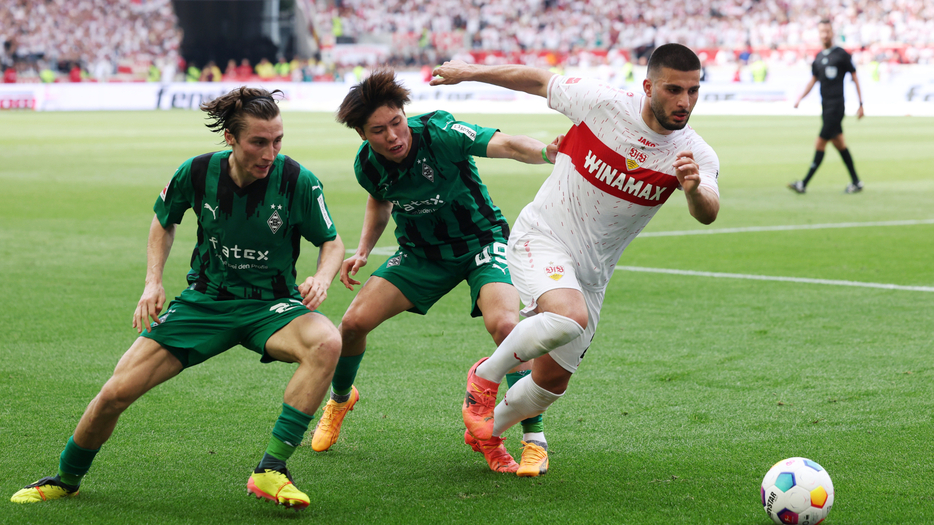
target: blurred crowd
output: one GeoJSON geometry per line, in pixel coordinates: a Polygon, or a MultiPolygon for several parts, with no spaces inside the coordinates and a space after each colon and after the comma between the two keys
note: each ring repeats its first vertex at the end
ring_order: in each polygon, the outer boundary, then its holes
{"type": "Polygon", "coordinates": [[[450,57],[471,59],[488,52],[501,57],[533,52],[549,52],[548,65],[560,65],[585,51],[623,53],[635,62],[663,42],[679,42],[702,51],[712,63],[747,62],[750,52],[765,60],[808,63],[818,42],[817,21],[831,19],[838,37],[847,48],[859,50],[875,61],[934,64],[934,0],[843,0],[831,9],[820,0],[609,0],[300,0],[310,7],[315,38],[323,52],[314,57],[271,57],[258,63],[188,64],[180,54],[182,36],[171,0],[4,0],[5,7],[0,10],[0,63],[5,81],[162,80],[213,81],[254,78],[305,81],[338,80],[352,76],[354,67],[363,62],[373,65],[373,59],[346,58],[333,51],[335,44],[350,43],[381,46],[388,51],[378,56],[379,63],[415,68],[436,64],[450,57]]]}
{"type": "Polygon", "coordinates": [[[575,49],[605,50],[614,48],[651,49],[658,43],[679,42],[695,49],[726,49],[795,47],[817,44],[817,23],[824,18],[831,19],[838,34],[847,47],[889,46],[896,45],[915,50],[906,52],[905,61],[930,60],[922,51],[934,46],[934,3],[930,0],[843,0],[834,10],[820,0],[631,0],[624,2],[615,0],[340,0],[332,3],[319,0],[315,26],[345,40],[365,40],[374,34],[415,35],[420,54],[427,47],[449,53],[464,49],[504,52],[535,50],[553,50],[566,53],[575,49]]]}
{"type": "Polygon", "coordinates": [[[117,74],[121,63],[130,69],[133,64],[148,64],[157,60],[174,61],[178,55],[182,37],[171,0],[3,0],[4,7],[0,11],[0,42],[4,43],[0,56],[0,64],[5,70],[15,66],[20,76],[37,76],[42,72],[71,74],[76,68],[81,78],[95,77],[104,80],[117,74]]]}

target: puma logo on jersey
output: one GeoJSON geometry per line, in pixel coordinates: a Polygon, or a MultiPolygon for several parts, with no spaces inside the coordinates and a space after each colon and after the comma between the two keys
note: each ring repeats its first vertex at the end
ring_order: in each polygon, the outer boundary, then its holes
{"type": "Polygon", "coordinates": [[[305,306],[301,302],[294,300],[289,299],[292,304],[286,303],[279,303],[274,305],[269,308],[269,311],[273,311],[279,314],[281,314],[291,309],[305,306]]]}
{"type": "Polygon", "coordinates": [[[211,207],[208,203],[204,203],[204,208],[212,212],[212,215],[215,220],[216,220],[216,212],[217,208],[211,208],[211,207]]]}

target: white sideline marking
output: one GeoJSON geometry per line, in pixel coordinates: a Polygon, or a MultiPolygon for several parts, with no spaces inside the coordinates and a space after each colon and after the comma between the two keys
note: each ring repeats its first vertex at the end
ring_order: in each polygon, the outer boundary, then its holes
{"type": "Polygon", "coordinates": [[[708,277],[788,282],[873,288],[909,291],[934,292],[934,287],[920,286],[909,286],[881,283],[876,283],[836,280],[802,278],[724,273],[654,268],[650,268],[627,266],[616,266],[617,270],[637,272],[662,273],[669,274],[708,277]]]}
{"type": "MultiPolygon", "coordinates": [[[[393,255],[398,249],[397,245],[392,247],[377,247],[373,249],[370,253],[370,255],[387,256],[393,255]]],[[[346,254],[352,254],[356,253],[356,249],[345,249],[346,254]]]]}
{"type": "Polygon", "coordinates": [[[777,226],[746,227],[736,228],[710,229],[654,232],[641,232],[638,237],[660,237],[669,236],[702,235],[729,233],[806,230],[840,228],[903,226],[934,224],[934,219],[925,219],[921,220],[910,220],[867,222],[857,222],[777,226]]]}
{"type": "MultiPolygon", "coordinates": [[[[776,231],[784,231],[863,227],[907,226],[930,224],[934,224],[934,219],[923,219],[921,220],[910,220],[867,222],[829,223],[823,224],[801,225],[771,226],[711,229],[652,232],[641,232],[637,238],[652,237],[698,235],[776,231]]],[[[378,247],[373,249],[370,255],[393,255],[399,247],[378,247]]],[[[347,249],[346,253],[350,254],[355,253],[355,249],[347,249]]]]}

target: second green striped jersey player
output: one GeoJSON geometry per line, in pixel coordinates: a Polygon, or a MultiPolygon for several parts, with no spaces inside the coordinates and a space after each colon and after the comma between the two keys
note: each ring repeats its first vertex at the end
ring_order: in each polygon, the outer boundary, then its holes
{"type": "MultiPolygon", "coordinates": [[[[558,148],[528,137],[507,135],[496,130],[459,121],[444,110],[407,118],[403,106],[410,101],[409,91],[396,80],[393,70],[385,69],[376,71],[349,91],[337,113],[337,121],[356,131],[363,141],[354,163],[356,178],[368,194],[361,239],[356,250],[341,266],[341,281],[350,289],[361,283],[353,278],[366,261],[392,217],[396,223],[395,234],[399,249],[368,278],[341,321],[342,351],[333,379],[331,398],[316,429],[312,444],[316,451],[327,450],[337,440],[344,417],[361,396],[353,384],[366,348],[366,336],[384,321],[406,310],[425,315],[432,305],[465,279],[471,292],[471,316],[482,316],[486,328],[498,346],[509,334],[519,319],[519,299],[504,259],[509,225],[490,197],[472,157],[510,158],[533,165],[553,161],[558,148]]],[[[479,441],[465,433],[465,442],[483,455],[492,471],[516,472],[520,467],[506,450],[501,439],[479,441]]],[[[546,443],[540,417],[525,421],[524,441],[546,443]]],[[[517,381],[523,371],[510,376],[509,381],[517,381]]],[[[540,468],[529,469],[538,475],[540,468]]]]}
{"type": "Polygon", "coordinates": [[[448,112],[436,111],[431,113],[407,118],[406,123],[411,131],[411,142],[407,156],[398,163],[387,159],[375,151],[369,141],[363,143],[358,152],[354,168],[358,182],[375,200],[392,203],[392,217],[396,224],[395,235],[401,250],[431,260],[452,260],[477,251],[494,242],[504,243],[508,235],[508,224],[499,209],[492,201],[485,186],[479,176],[473,156],[487,156],[488,146],[497,130],[457,121],[448,112]]]}

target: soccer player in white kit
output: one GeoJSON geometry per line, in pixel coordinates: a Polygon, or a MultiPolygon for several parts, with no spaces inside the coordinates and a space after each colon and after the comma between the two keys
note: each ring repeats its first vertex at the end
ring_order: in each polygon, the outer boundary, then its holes
{"type": "MultiPolygon", "coordinates": [[[[574,124],[560,143],[554,168],[534,199],[520,214],[508,240],[507,263],[524,305],[524,318],[489,358],[480,359],[469,371],[463,414],[468,431],[480,440],[499,435],[521,420],[542,413],[566,391],[571,375],[577,370],[594,336],[607,284],[624,249],[638,235],[661,206],[677,189],[683,190],[691,216],[705,225],[714,222],[719,210],[718,174],[720,162],[711,147],[687,124],[699,93],[701,64],[694,52],[678,43],[657,47],[649,61],[643,94],[622,91],[593,80],[554,74],[545,70],[516,65],[486,66],[450,61],[435,69],[432,85],[456,84],[462,81],[479,81],[545,97],[549,107],[566,115],[574,124]],[[532,374],[517,382],[496,406],[497,387],[509,369],[534,358],[532,374]]],[[[548,472],[547,448],[523,441],[523,446],[539,458],[540,473],[548,472]]]]}

